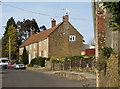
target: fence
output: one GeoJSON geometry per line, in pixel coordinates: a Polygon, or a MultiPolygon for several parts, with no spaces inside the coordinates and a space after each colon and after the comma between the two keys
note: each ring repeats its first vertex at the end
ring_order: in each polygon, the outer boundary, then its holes
{"type": "Polygon", "coordinates": [[[65,70],[76,71],[93,71],[94,69],[95,59],[93,58],[84,58],[82,59],[77,59],[66,61],[62,63],[58,63],[50,61],[46,61],[45,64],[46,69],[52,70],[55,71],[65,70]]]}

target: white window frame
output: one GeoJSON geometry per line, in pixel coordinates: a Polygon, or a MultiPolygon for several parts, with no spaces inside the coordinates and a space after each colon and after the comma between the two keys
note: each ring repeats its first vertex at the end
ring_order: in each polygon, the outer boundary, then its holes
{"type": "Polygon", "coordinates": [[[46,57],[47,53],[45,49],[44,53],[44,57],[46,57]]]}
{"type": "Polygon", "coordinates": [[[36,43],[34,43],[34,48],[36,48],[36,43]]]}
{"type": "Polygon", "coordinates": [[[41,52],[39,52],[39,56],[41,56],[41,52]]]}
{"type": "Polygon", "coordinates": [[[74,35],[70,35],[69,37],[69,41],[76,41],[76,36],[74,35]]]}
{"type": "Polygon", "coordinates": [[[39,42],[39,46],[41,46],[41,42],[39,42]]]}
{"type": "Polygon", "coordinates": [[[38,57],[37,56],[37,53],[35,51],[34,53],[34,58],[38,57]]]}
{"type": "Polygon", "coordinates": [[[26,50],[28,50],[28,46],[26,46],[26,50]]]}
{"type": "Polygon", "coordinates": [[[32,44],[30,44],[30,49],[32,49],[32,44]]]}

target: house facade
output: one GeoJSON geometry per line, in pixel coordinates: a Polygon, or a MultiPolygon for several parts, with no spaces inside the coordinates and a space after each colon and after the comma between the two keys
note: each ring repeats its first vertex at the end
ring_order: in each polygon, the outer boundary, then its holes
{"type": "Polygon", "coordinates": [[[63,16],[63,22],[59,23],[61,24],[56,25],[56,22],[53,18],[52,23],[52,28],[49,29],[41,32],[37,34],[32,34],[25,42],[24,41],[20,47],[20,50],[19,55],[22,55],[24,47],[26,47],[27,50],[29,55],[29,62],[34,58],[39,56],[48,58],[49,57],[53,56],[56,57],[62,57],[73,56],[77,56],[81,55],[83,43],[83,37],[73,26],[69,21],[69,19],[68,15],[64,15],[66,16],[63,16]]]}

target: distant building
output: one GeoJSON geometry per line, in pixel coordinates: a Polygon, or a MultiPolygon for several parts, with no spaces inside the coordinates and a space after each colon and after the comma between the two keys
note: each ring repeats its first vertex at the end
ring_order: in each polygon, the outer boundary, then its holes
{"type": "Polygon", "coordinates": [[[88,55],[95,54],[95,46],[86,44],[84,44],[83,47],[83,52],[82,50],[81,55],[88,55]]]}
{"type": "Polygon", "coordinates": [[[52,28],[49,29],[41,32],[37,34],[36,34],[33,32],[31,32],[31,36],[24,42],[22,44],[20,47],[20,50],[19,55],[21,56],[23,52],[24,47],[26,47],[27,50],[29,55],[29,62],[34,58],[38,57],[38,56],[42,57],[46,57],[47,58],[52,56],[57,57],[75,56],[77,56],[81,55],[83,43],[83,37],[74,27],[69,21],[69,17],[70,16],[67,15],[63,16],[63,22],[60,22],[62,23],[56,25],[56,20],[53,19],[52,22],[52,28]]]}

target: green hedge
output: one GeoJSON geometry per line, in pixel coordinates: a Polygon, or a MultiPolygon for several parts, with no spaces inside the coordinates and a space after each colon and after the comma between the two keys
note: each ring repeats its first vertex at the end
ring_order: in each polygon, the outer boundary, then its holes
{"type": "Polygon", "coordinates": [[[51,60],[49,58],[45,58],[40,57],[32,59],[30,65],[31,67],[35,65],[42,66],[40,67],[45,67],[45,60],[51,60]]]}

